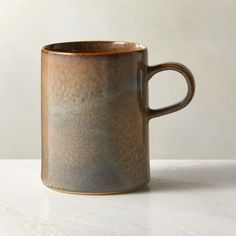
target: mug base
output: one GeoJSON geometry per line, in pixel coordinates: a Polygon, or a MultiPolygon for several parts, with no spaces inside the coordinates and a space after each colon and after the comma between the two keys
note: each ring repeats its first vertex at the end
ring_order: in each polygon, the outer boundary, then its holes
{"type": "Polygon", "coordinates": [[[141,185],[137,186],[133,188],[126,189],[119,191],[97,192],[88,192],[72,191],[66,190],[53,187],[49,186],[44,183],[44,185],[50,189],[54,190],[54,191],[63,193],[79,195],[110,195],[126,193],[132,192],[142,188],[147,185],[149,181],[147,181],[147,182],[141,185]]]}

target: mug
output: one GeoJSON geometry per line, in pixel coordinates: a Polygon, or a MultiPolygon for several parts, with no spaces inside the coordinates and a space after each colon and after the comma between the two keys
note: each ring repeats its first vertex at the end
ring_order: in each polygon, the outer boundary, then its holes
{"type": "Polygon", "coordinates": [[[177,63],[166,63],[148,67],[147,56],[147,47],[137,43],[114,41],[78,41],[52,44],[42,48],[41,94],[42,116],[42,166],[41,177],[44,184],[53,189],[72,193],[87,194],[105,194],[120,193],[135,190],[147,184],[150,179],[148,129],[148,124],[150,119],[168,114],[184,108],[192,99],[195,88],[193,75],[184,65],[177,63]],[[164,70],[173,70],[181,73],[187,82],[188,90],[187,94],[183,100],[173,105],[158,109],[150,109],[148,105],[148,82],[153,75],[164,70]]]}

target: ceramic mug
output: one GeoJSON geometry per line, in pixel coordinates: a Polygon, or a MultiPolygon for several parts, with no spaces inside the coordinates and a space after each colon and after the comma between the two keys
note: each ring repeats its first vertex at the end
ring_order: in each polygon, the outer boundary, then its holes
{"type": "Polygon", "coordinates": [[[58,43],[45,46],[42,50],[42,97],[42,180],[45,185],[56,190],[75,193],[102,194],[119,193],[134,190],[147,184],[150,180],[149,157],[148,124],[150,119],[168,114],[184,108],[192,99],[195,88],[193,75],[184,65],[177,63],[166,63],[154,66],[148,66],[147,59],[147,47],[137,43],[110,41],[81,41],[77,42],[58,43]],[[148,107],[148,81],[154,74],[165,70],[173,70],[182,74],[187,82],[188,90],[186,97],[181,101],[173,105],[155,110],[148,107]]]}

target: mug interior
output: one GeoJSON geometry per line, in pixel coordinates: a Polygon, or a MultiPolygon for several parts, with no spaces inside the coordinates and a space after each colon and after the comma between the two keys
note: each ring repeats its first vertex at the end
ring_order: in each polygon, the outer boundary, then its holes
{"type": "Polygon", "coordinates": [[[43,49],[44,50],[51,52],[63,53],[82,54],[106,54],[123,53],[139,51],[146,49],[146,47],[140,44],[136,43],[127,42],[115,41],[80,41],[76,42],[70,42],[58,43],[45,46],[43,49]]]}

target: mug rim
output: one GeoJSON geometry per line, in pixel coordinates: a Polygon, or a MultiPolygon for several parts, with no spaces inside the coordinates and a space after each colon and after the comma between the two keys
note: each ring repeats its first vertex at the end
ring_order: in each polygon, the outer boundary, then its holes
{"type": "Polygon", "coordinates": [[[116,55],[134,53],[138,53],[143,52],[147,50],[147,47],[144,45],[139,43],[124,41],[101,40],[100,40],[88,40],[83,41],[74,41],[62,42],[45,45],[41,50],[43,52],[52,54],[67,55],[88,56],[93,56],[116,55]],[[131,48],[125,50],[125,49],[121,47],[120,50],[115,51],[109,50],[101,52],[82,52],[76,51],[78,52],[74,52],[67,50],[63,50],[53,49],[53,47],[58,46],[68,46],[74,44],[100,44],[98,43],[102,44],[113,45],[111,44],[123,45],[121,46],[127,45],[131,46],[131,48]]]}

